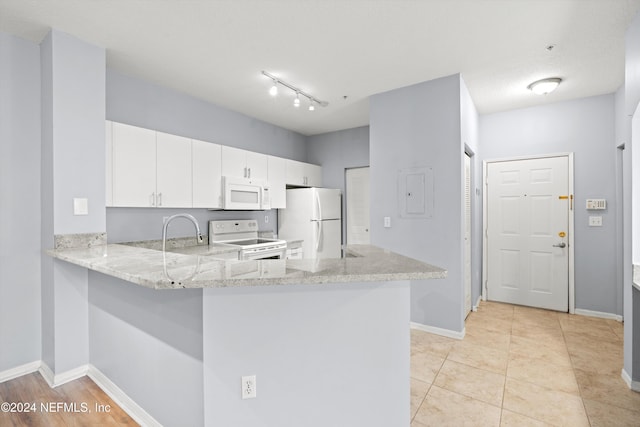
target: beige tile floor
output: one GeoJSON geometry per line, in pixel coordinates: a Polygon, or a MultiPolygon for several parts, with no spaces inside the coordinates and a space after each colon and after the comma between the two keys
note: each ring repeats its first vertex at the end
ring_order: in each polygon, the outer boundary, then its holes
{"type": "Polygon", "coordinates": [[[415,330],[411,331],[411,427],[444,426],[576,426],[640,426],[640,394],[629,390],[621,377],[623,351],[622,346],[623,326],[619,322],[492,302],[483,302],[477,311],[470,314],[466,322],[466,337],[461,341],[415,330]]]}

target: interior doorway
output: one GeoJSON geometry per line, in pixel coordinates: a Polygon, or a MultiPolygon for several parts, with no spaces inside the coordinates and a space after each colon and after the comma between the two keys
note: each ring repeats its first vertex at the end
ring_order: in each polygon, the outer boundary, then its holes
{"type": "Polygon", "coordinates": [[[484,200],[484,259],[483,280],[485,284],[483,291],[485,299],[567,312],[574,312],[573,271],[573,154],[527,158],[509,159],[485,162],[484,179],[486,188],[484,200]]]}
{"type": "Polygon", "coordinates": [[[464,162],[465,186],[464,191],[465,195],[464,206],[464,294],[465,302],[464,301],[465,319],[472,310],[471,292],[471,226],[471,220],[472,216],[471,207],[472,198],[471,165],[471,155],[465,151],[464,162]]]}
{"type": "Polygon", "coordinates": [[[346,169],[345,175],[346,185],[346,228],[347,244],[370,244],[370,186],[369,167],[354,168],[346,169]]]}

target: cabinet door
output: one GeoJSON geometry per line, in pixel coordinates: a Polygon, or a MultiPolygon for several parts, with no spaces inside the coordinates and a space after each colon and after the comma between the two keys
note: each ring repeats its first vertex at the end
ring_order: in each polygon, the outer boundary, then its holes
{"type": "Polygon", "coordinates": [[[156,198],[156,131],[114,122],[112,126],[113,140],[113,206],[134,207],[144,207],[155,206],[156,198]]]}
{"type": "Polygon", "coordinates": [[[221,175],[221,146],[216,144],[196,140],[192,140],[192,156],[193,178],[193,208],[221,208],[221,175]]]}
{"type": "Polygon", "coordinates": [[[304,186],[304,170],[303,163],[295,160],[287,159],[286,162],[286,184],[297,186],[304,186]]]}
{"type": "Polygon", "coordinates": [[[271,208],[273,209],[286,207],[286,159],[272,156],[268,156],[268,181],[270,189],[270,200],[271,208]]]}
{"type": "Polygon", "coordinates": [[[106,156],[105,175],[105,205],[108,207],[113,205],[113,154],[112,131],[112,121],[106,121],[105,126],[105,152],[106,156]]]}
{"type": "Polygon", "coordinates": [[[157,158],[157,179],[156,184],[157,198],[156,207],[187,208],[192,207],[192,165],[191,142],[189,138],[157,132],[156,142],[157,158]]]}
{"type": "Polygon", "coordinates": [[[312,164],[304,164],[304,173],[306,185],[310,187],[322,187],[322,170],[321,166],[316,165],[312,164]]]}
{"type": "Polygon", "coordinates": [[[222,176],[229,176],[245,178],[247,177],[246,160],[247,150],[238,149],[233,147],[222,146],[222,176]]]}
{"type": "Polygon", "coordinates": [[[267,181],[268,177],[268,156],[264,154],[247,151],[246,154],[246,159],[247,161],[246,165],[248,169],[248,178],[265,181],[267,181]]]}

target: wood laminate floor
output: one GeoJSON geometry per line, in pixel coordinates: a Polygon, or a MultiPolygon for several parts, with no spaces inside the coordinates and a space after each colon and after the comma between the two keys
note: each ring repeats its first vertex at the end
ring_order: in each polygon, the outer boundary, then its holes
{"type": "Polygon", "coordinates": [[[0,412],[0,426],[5,427],[13,426],[48,427],[113,426],[139,426],[136,422],[109,398],[91,379],[86,376],[51,389],[39,372],[35,372],[0,384],[0,402],[3,406],[0,412]]]}

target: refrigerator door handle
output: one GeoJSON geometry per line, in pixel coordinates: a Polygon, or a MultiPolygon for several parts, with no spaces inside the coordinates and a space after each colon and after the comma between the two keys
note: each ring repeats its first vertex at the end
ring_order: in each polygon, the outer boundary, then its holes
{"type": "Polygon", "coordinates": [[[316,247],[315,249],[316,253],[317,253],[319,249],[322,236],[322,221],[316,221],[316,226],[317,224],[316,231],[317,229],[316,243],[316,247]]]}
{"type": "Polygon", "coordinates": [[[315,195],[317,211],[318,211],[318,215],[317,219],[320,220],[324,219],[322,216],[322,209],[321,205],[320,198],[318,191],[314,191],[315,195]]]}

